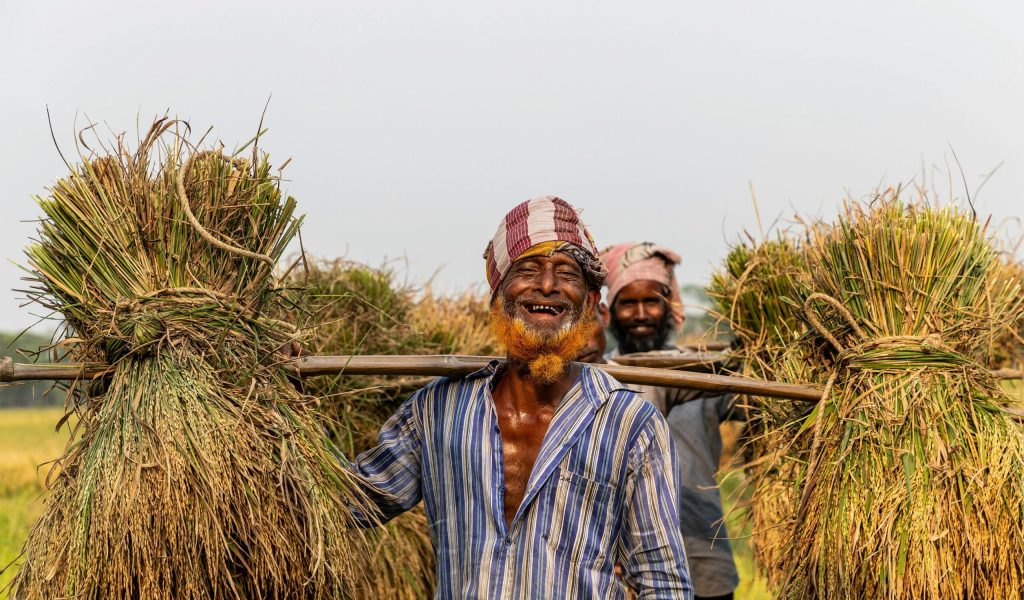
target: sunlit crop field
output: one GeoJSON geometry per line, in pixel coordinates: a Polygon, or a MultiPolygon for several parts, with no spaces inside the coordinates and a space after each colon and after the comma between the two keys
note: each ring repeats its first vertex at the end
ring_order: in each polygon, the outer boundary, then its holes
{"type": "MultiPolygon", "coordinates": [[[[50,464],[45,464],[61,455],[69,435],[66,427],[60,432],[55,431],[55,426],[63,414],[62,408],[0,409],[0,567],[5,566],[17,557],[29,526],[42,510],[42,496],[50,464]]],[[[0,589],[11,579],[11,571],[0,574],[0,589]]]]}

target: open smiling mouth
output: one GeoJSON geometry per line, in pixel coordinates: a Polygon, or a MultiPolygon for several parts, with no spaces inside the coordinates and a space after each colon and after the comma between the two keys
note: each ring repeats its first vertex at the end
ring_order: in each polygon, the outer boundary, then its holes
{"type": "Polygon", "coordinates": [[[541,303],[523,303],[522,305],[530,314],[539,315],[543,315],[558,316],[565,312],[565,306],[541,303]]]}

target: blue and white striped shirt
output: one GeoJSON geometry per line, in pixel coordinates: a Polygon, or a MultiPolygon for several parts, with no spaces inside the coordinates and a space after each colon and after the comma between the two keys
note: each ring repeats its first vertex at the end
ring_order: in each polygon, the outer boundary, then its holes
{"type": "Polygon", "coordinates": [[[386,520],[424,501],[437,559],[436,598],[624,598],[624,590],[614,573],[615,563],[622,564],[627,584],[638,590],[641,598],[691,598],[691,586],[680,528],[678,468],[667,423],[653,406],[600,370],[584,365],[576,382],[556,409],[541,447],[521,505],[509,527],[504,516],[504,475],[502,441],[492,395],[492,382],[500,362],[461,379],[439,379],[415,393],[381,429],[378,446],[358,456],[357,469],[376,490],[372,494],[386,520]]]}

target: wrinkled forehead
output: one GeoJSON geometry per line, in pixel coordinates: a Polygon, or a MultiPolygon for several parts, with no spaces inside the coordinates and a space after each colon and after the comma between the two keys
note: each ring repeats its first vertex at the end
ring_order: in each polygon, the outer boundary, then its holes
{"type": "Polygon", "coordinates": [[[614,305],[623,301],[646,301],[656,299],[664,301],[669,301],[670,288],[662,282],[654,280],[642,279],[630,283],[623,286],[612,300],[612,304],[614,305]]]}

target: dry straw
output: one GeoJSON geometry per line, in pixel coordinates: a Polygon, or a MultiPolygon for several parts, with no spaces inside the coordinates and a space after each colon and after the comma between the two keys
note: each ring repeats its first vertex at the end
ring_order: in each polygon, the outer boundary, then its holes
{"type": "Polygon", "coordinates": [[[1010,401],[987,370],[992,342],[1022,317],[1022,291],[1017,281],[1001,275],[997,256],[982,224],[954,208],[901,203],[897,191],[889,191],[869,205],[851,204],[835,225],[812,229],[804,253],[806,272],[797,278],[797,298],[803,298],[807,329],[798,342],[800,354],[786,352],[773,364],[779,377],[797,361],[813,371],[809,378],[830,382],[820,403],[785,426],[789,440],[784,452],[768,454],[764,461],[780,468],[761,466],[753,492],[785,500],[774,504],[784,534],[768,540],[774,547],[760,556],[782,598],[1021,598],[1024,581],[1020,550],[1024,545],[1024,432],[1000,407],[1010,401]]]}
{"type": "Polygon", "coordinates": [[[294,199],[283,196],[266,156],[252,149],[252,160],[189,148],[175,121],[159,120],[133,154],[120,141],[108,155],[87,157],[38,201],[44,213],[37,242],[27,250],[39,302],[64,314],[72,340],[71,360],[109,363],[117,367],[106,385],[74,388],[78,427],[50,487],[43,514],[32,529],[10,593],[13,598],[333,598],[353,583],[355,558],[365,553],[363,536],[354,529],[353,508],[363,507],[361,491],[324,434],[312,401],[298,392],[275,365],[278,348],[293,339],[294,329],[271,317],[279,298],[271,269],[299,228],[294,199]]]}
{"type": "MultiPolygon", "coordinates": [[[[296,269],[289,282],[300,292],[300,304],[314,333],[311,349],[320,354],[494,354],[498,347],[487,325],[487,297],[468,292],[458,297],[440,296],[400,283],[390,268],[373,268],[346,260],[311,262],[304,273],[296,269]]],[[[321,398],[321,411],[339,446],[351,457],[375,445],[380,428],[410,394],[430,380],[419,377],[350,376],[342,374],[305,380],[306,390],[321,398]]],[[[424,511],[421,506],[392,520],[375,538],[376,547],[357,564],[367,575],[367,587],[359,591],[361,597],[403,600],[433,597],[435,558],[424,511]]]]}
{"type": "MultiPolygon", "coordinates": [[[[808,328],[801,316],[804,291],[798,280],[808,272],[800,241],[792,235],[781,235],[761,243],[748,239],[734,247],[727,256],[723,270],[714,274],[708,292],[717,307],[717,319],[731,330],[737,339],[733,352],[742,359],[743,375],[760,379],[819,384],[798,343],[808,328]]],[[[759,565],[774,564],[792,533],[788,516],[795,508],[794,482],[800,470],[799,458],[795,456],[792,447],[797,429],[796,420],[808,410],[805,404],[765,397],[748,399],[747,423],[742,438],[742,449],[746,462],[742,467],[748,484],[740,488],[736,505],[750,524],[750,546],[759,565]]],[[[769,582],[777,583],[777,574],[768,571],[769,582]]]]}

